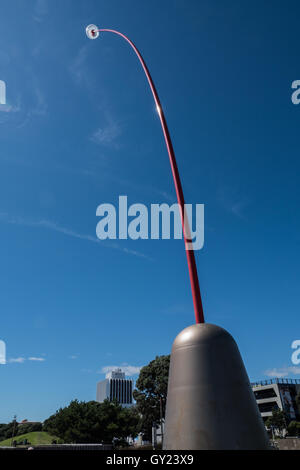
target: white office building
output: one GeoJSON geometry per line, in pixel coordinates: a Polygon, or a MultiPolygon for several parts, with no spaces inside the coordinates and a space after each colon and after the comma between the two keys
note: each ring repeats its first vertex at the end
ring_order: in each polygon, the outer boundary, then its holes
{"type": "Polygon", "coordinates": [[[132,406],[133,401],[132,399],[133,383],[132,379],[126,379],[125,374],[121,369],[117,369],[107,374],[106,379],[98,382],[97,386],[97,390],[96,401],[102,403],[106,399],[112,402],[115,398],[122,406],[127,407],[132,406]]]}

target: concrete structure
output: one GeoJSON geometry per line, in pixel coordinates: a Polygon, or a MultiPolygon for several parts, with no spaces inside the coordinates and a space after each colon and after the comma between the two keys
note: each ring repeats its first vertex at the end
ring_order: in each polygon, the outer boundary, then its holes
{"type": "Polygon", "coordinates": [[[132,405],[132,399],[133,383],[132,379],[126,379],[125,374],[121,369],[117,369],[109,373],[108,373],[105,380],[98,382],[97,386],[97,390],[96,401],[100,402],[100,403],[107,399],[110,401],[117,400],[122,406],[127,407],[132,405]]]}
{"type": "Polygon", "coordinates": [[[252,389],[254,393],[258,407],[264,422],[272,415],[273,408],[285,411],[289,421],[300,419],[300,413],[295,400],[297,395],[300,391],[300,379],[282,379],[276,378],[273,379],[256,382],[251,383],[252,389]]]}
{"type": "Polygon", "coordinates": [[[231,335],[223,329],[215,325],[209,324],[196,324],[184,329],[175,339],[172,349],[169,376],[164,443],[164,449],[185,450],[208,449],[212,450],[225,449],[269,449],[268,437],[256,403],[244,365],[237,346],[231,335]]]}
{"type": "Polygon", "coordinates": [[[300,451],[300,439],[298,438],[292,438],[286,437],[288,438],[280,439],[276,439],[274,442],[275,445],[277,449],[282,450],[296,450],[300,451]]]}

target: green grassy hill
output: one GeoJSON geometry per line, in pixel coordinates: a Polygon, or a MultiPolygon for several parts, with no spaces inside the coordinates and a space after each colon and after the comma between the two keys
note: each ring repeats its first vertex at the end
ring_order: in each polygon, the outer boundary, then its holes
{"type": "MultiPolygon", "coordinates": [[[[17,442],[24,441],[24,439],[27,439],[28,443],[33,446],[40,445],[46,445],[51,444],[54,439],[58,442],[59,438],[52,436],[46,432],[40,432],[34,432],[28,433],[14,437],[13,440],[16,440],[17,442]]],[[[12,439],[10,438],[0,442],[0,446],[11,446],[12,439]]]]}

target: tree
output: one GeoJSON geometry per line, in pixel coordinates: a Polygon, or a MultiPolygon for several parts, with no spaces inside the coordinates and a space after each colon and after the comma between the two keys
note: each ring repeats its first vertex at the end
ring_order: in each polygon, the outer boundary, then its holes
{"type": "Polygon", "coordinates": [[[17,429],[17,423],[15,415],[13,421],[7,424],[0,424],[0,440],[3,440],[8,439],[16,435],[17,429]]]}
{"type": "Polygon", "coordinates": [[[33,432],[42,431],[42,423],[38,422],[33,422],[35,423],[29,423],[19,424],[16,434],[17,436],[28,433],[33,432]]]}
{"type": "Polygon", "coordinates": [[[272,416],[269,417],[266,421],[266,426],[274,429],[279,431],[281,435],[282,434],[284,429],[287,427],[286,422],[286,415],[284,411],[279,409],[274,408],[272,411],[272,416]]]}
{"type": "Polygon", "coordinates": [[[124,441],[126,437],[130,436],[135,437],[138,433],[137,429],[139,421],[139,415],[135,409],[124,408],[116,402],[110,402],[106,399],[102,404],[94,401],[86,402],[81,402],[74,400],[67,407],[59,409],[56,413],[48,418],[44,423],[43,429],[51,434],[60,437],[64,442],[75,443],[110,443],[114,440],[124,441]]]}
{"type": "Polygon", "coordinates": [[[300,422],[295,421],[291,421],[288,426],[288,432],[289,436],[300,436],[300,422]]]}
{"type": "Polygon", "coordinates": [[[13,420],[12,422],[11,422],[7,424],[0,424],[0,440],[4,440],[12,437],[15,424],[13,420]]]}
{"type": "Polygon", "coordinates": [[[152,426],[154,422],[159,423],[161,418],[164,418],[165,412],[168,383],[168,379],[170,360],[170,355],[166,355],[164,356],[158,356],[146,366],[141,369],[136,385],[136,390],[133,391],[133,396],[136,401],[138,410],[141,414],[140,430],[143,434],[144,440],[151,440],[152,426]]]}

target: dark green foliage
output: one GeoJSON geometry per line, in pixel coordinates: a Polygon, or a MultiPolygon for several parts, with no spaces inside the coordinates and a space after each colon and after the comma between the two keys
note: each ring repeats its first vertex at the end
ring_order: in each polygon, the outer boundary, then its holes
{"type": "Polygon", "coordinates": [[[7,424],[0,424],[0,441],[10,438],[14,435],[15,436],[17,432],[18,426],[16,420],[14,419],[13,421],[7,424]]]}
{"type": "Polygon", "coordinates": [[[42,423],[39,422],[31,423],[18,424],[16,420],[14,419],[13,421],[7,424],[0,424],[0,441],[13,437],[31,432],[37,431],[41,431],[42,429],[42,423]]]}
{"type": "Polygon", "coordinates": [[[278,430],[281,432],[285,429],[287,425],[286,424],[287,421],[285,412],[279,409],[273,409],[272,414],[266,421],[265,425],[269,428],[273,428],[278,430]]]}
{"type": "Polygon", "coordinates": [[[133,393],[133,396],[137,403],[137,410],[141,413],[142,417],[140,424],[140,430],[143,434],[144,440],[151,440],[151,430],[154,422],[160,424],[161,412],[164,419],[167,394],[169,368],[170,362],[170,355],[166,355],[164,356],[158,356],[146,366],[141,369],[136,385],[136,389],[133,393]]]}
{"type": "Polygon", "coordinates": [[[7,439],[11,437],[12,437],[13,431],[13,423],[10,423],[6,424],[0,424],[0,441],[7,439]]]}
{"type": "Polygon", "coordinates": [[[74,400],[66,407],[59,410],[45,421],[43,429],[53,435],[60,437],[65,443],[110,443],[113,441],[121,441],[130,436],[135,437],[137,434],[137,428],[139,420],[139,416],[135,408],[124,408],[116,402],[110,402],[107,400],[102,403],[93,401],[87,402],[81,402],[74,400]]]}
{"type": "Polygon", "coordinates": [[[296,421],[291,421],[288,426],[288,432],[289,436],[294,436],[292,437],[298,436],[299,438],[300,434],[300,422],[296,421]]]}
{"type": "Polygon", "coordinates": [[[34,423],[29,423],[19,424],[17,430],[16,435],[21,435],[26,434],[32,432],[42,431],[42,423],[38,422],[34,423]]]}

